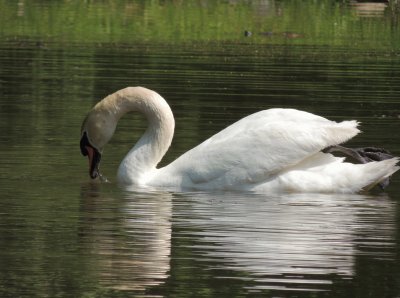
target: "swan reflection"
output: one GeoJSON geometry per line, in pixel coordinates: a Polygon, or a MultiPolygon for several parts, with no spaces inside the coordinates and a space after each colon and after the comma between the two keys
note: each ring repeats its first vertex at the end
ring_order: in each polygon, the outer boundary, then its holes
{"type": "Polygon", "coordinates": [[[232,271],[237,271],[251,290],[280,289],[327,290],[335,281],[360,277],[364,272],[357,272],[357,262],[368,260],[392,260],[396,258],[395,241],[395,202],[384,196],[379,197],[358,195],[292,194],[273,196],[238,193],[196,193],[126,192],[108,194],[104,190],[97,192],[92,190],[84,192],[82,205],[81,236],[84,249],[90,249],[94,257],[99,280],[106,287],[121,290],[148,291],[159,285],[169,286],[169,281],[176,283],[188,262],[193,270],[202,270],[202,261],[207,261],[207,270],[211,270],[213,278],[232,278],[232,271]],[[175,259],[171,262],[171,247],[173,243],[175,259]],[[175,240],[171,243],[172,236],[175,240]]]}
{"type": "Polygon", "coordinates": [[[297,283],[312,285],[331,284],[333,275],[348,278],[354,276],[356,259],[360,255],[368,255],[373,258],[394,258],[395,245],[392,241],[395,231],[395,205],[387,198],[356,195],[293,194],[273,197],[233,194],[218,195],[202,194],[182,197],[174,210],[174,217],[188,219],[180,221],[176,224],[190,230],[192,236],[197,238],[195,248],[208,260],[214,260],[218,269],[238,270],[250,274],[262,289],[272,283],[276,289],[276,283],[287,283],[287,288],[297,283]],[[185,214],[189,209],[192,214],[185,214]]]}
{"type": "Polygon", "coordinates": [[[171,223],[172,203],[170,194],[158,192],[131,193],[123,192],[119,197],[115,195],[106,196],[105,191],[97,192],[95,187],[100,187],[95,185],[88,191],[84,191],[82,207],[84,218],[82,219],[81,236],[84,240],[85,246],[91,248],[91,254],[96,255],[96,268],[100,282],[106,287],[121,290],[143,291],[152,286],[162,284],[168,276],[168,272],[170,268],[171,236],[171,223]]]}

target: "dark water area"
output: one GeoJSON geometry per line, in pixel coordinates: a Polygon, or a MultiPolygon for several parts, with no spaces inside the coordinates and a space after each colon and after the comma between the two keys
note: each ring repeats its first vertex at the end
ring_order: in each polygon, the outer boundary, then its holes
{"type": "MultiPolygon", "coordinates": [[[[308,111],[334,120],[355,119],[360,121],[362,133],[348,143],[355,147],[370,145],[383,147],[399,157],[400,89],[400,46],[393,34],[397,32],[395,10],[375,11],[360,16],[353,6],[332,1],[323,1],[332,11],[339,7],[341,12],[331,13],[343,30],[345,20],[353,25],[337,39],[329,39],[323,33],[319,36],[300,18],[301,30],[297,32],[292,24],[298,3],[263,2],[265,11],[273,11],[262,24],[254,9],[225,3],[214,7],[215,14],[225,15],[228,25],[234,16],[255,14],[256,22],[243,24],[255,34],[245,38],[242,28],[231,31],[224,27],[227,38],[215,37],[212,30],[196,31],[198,40],[184,39],[188,25],[165,42],[154,42],[153,25],[145,28],[143,40],[124,40],[117,23],[109,26],[110,34],[82,31],[87,41],[66,33],[62,40],[56,21],[49,33],[39,25],[45,16],[72,15],[68,1],[61,2],[59,11],[52,5],[38,0],[46,13],[42,19],[34,19],[36,7],[22,1],[23,6],[1,1],[2,11],[16,16],[24,6],[23,21],[15,21],[22,33],[2,28],[0,45],[0,297],[400,297],[399,238],[400,176],[395,174],[387,190],[354,195],[318,194],[261,194],[226,192],[204,192],[128,191],[118,184],[115,176],[118,163],[147,127],[143,116],[131,114],[122,119],[112,140],[105,149],[100,170],[111,182],[91,181],[87,173],[87,160],[79,154],[80,125],[87,112],[98,100],[126,86],[144,86],[159,92],[170,104],[176,120],[175,138],[162,166],[235,121],[257,111],[274,107],[289,107],[308,111]],[[257,35],[254,28],[267,31],[272,20],[279,22],[273,35],[257,35]],[[368,30],[357,41],[358,46],[344,43],[359,30],[368,30]],[[374,33],[377,27],[381,30],[381,40],[374,33]],[[38,37],[31,31],[25,28],[37,28],[38,37]]],[[[178,11],[189,7],[169,6],[168,2],[149,7],[135,6],[128,13],[142,19],[142,12],[148,12],[150,20],[158,13],[169,12],[183,17],[178,11]]],[[[110,1],[110,15],[128,1],[110,1]]],[[[86,20],[93,20],[103,5],[91,6],[100,9],[91,11],[86,20]]],[[[194,30],[205,25],[192,14],[194,30]]],[[[324,8],[314,3],[307,12],[324,8]]],[[[329,26],[320,21],[325,33],[329,26]]]]}

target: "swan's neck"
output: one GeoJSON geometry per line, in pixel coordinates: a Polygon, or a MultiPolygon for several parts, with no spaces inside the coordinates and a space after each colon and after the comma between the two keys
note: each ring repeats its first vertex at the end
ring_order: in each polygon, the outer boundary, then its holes
{"type": "Polygon", "coordinates": [[[113,101],[113,106],[115,119],[117,120],[127,112],[136,111],[143,113],[148,121],[148,127],[143,135],[122,161],[119,167],[118,174],[119,180],[126,183],[135,184],[142,184],[149,180],[154,173],[158,164],[170,146],[173,137],[174,129],[174,120],[172,112],[165,100],[157,93],[144,88],[136,87],[131,87],[122,90],[117,93],[113,101]]]}

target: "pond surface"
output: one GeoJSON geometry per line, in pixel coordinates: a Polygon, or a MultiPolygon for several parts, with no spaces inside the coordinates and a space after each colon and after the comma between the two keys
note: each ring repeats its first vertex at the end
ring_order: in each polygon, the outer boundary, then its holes
{"type": "Polygon", "coordinates": [[[145,129],[147,123],[138,115],[130,115],[121,120],[115,135],[105,150],[101,168],[110,183],[89,180],[87,160],[79,154],[80,124],[87,112],[98,100],[121,88],[140,85],[156,90],[169,102],[176,118],[176,129],[173,143],[162,164],[167,164],[181,154],[240,118],[257,111],[274,107],[291,107],[315,113],[334,120],[355,119],[360,120],[363,133],[350,142],[351,146],[375,145],[384,147],[396,155],[400,156],[400,47],[395,12],[385,6],[369,12],[333,1],[323,1],[311,4],[297,15],[299,2],[254,1],[254,5],[238,1],[219,4],[209,1],[188,5],[155,1],[148,7],[143,2],[109,1],[108,5],[73,1],[60,2],[56,6],[46,2],[0,1],[1,7],[13,26],[1,28],[0,47],[0,297],[400,297],[400,174],[395,175],[385,193],[378,190],[363,195],[263,194],[227,192],[200,192],[128,191],[118,185],[115,176],[119,162],[145,129]],[[177,17],[184,25],[158,27],[153,22],[157,14],[177,17]],[[125,17],[136,16],[135,23],[111,23],[121,6],[125,17]],[[322,11],[317,21],[322,31],[304,21],[312,11],[322,11]],[[79,30],[72,24],[77,12],[88,16],[79,30]],[[143,37],[125,37],[126,29],[143,28],[143,37]],[[60,15],[71,21],[69,31],[59,24],[60,15]],[[332,17],[341,30],[330,32],[332,17]],[[218,26],[215,16],[229,24],[218,26]],[[244,37],[244,28],[252,31],[252,36],[244,37]],[[95,32],[97,22],[106,28],[95,32]],[[234,19],[242,21],[244,26],[235,25],[234,19]],[[195,36],[187,37],[191,27],[195,36]],[[192,16],[189,21],[181,10],[192,16]],[[42,22],[53,24],[48,29],[42,22]]]}

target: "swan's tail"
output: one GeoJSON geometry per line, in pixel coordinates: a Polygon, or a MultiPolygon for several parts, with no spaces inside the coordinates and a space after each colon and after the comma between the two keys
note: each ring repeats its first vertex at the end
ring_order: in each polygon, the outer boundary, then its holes
{"type": "Polygon", "coordinates": [[[400,159],[397,157],[385,160],[376,162],[371,162],[361,165],[366,168],[364,174],[366,183],[361,189],[366,191],[369,190],[395,173],[400,168],[397,164],[399,163],[400,159]]]}
{"type": "Polygon", "coordinates": [[[330,193],[355,193],[363,191],[367,191],[382,181],[388,178],[400,168],[397,164],[400,160],[398,157],[393,158],[381,161],[376,161],[363,164],[356,164],[341,162],[344,160],[328,154],[326,157],[330,156],[332,160],[328,163],[307,168],[293,170],[283,174],[273,184],[259,185],[259,189],[269,188],[292,192],[307,192],[330,193]]]}
{"type": "Polygon", "coordinates": [[[337,191],[345,193],[354,193],[362,191],[368,191],[379,183],[388,178],[400,168],[397,164],[399,162],[399,158],[395,157],[387,160],[365,163],[367,164],[359,164],[345,163],[339,164],[334,168],[329,167],[325,170],[331,177],[332,186],[337,189],[337,191]]]}

